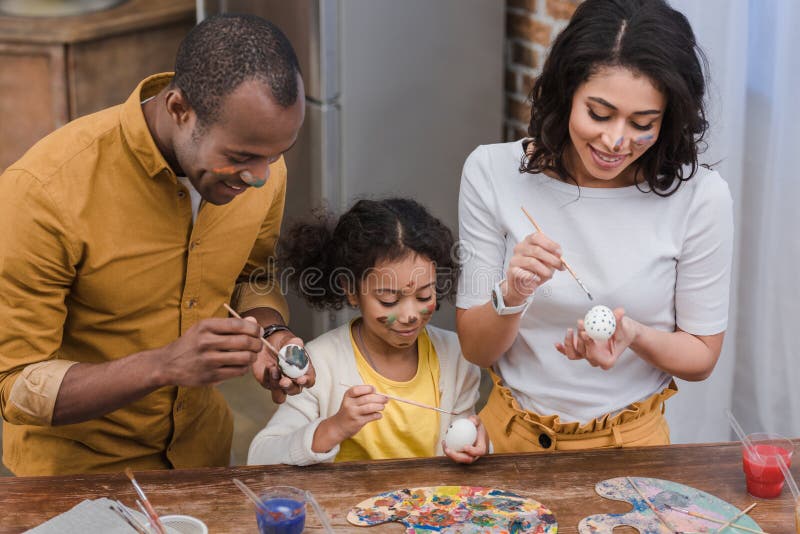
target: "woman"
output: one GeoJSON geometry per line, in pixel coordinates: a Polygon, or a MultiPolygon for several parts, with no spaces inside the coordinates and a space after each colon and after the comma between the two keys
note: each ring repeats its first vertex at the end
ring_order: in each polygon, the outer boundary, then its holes
{"type": "Polygon", "coordinates": [[[528,140],[478,147],[465,162],[460,195],[460,234],[466,255],[457,302],[457,330],[466,359],[494,371],[495,386],[481,415],[496,452],[669,444],[669,430],[663,415],[664,401],[677,392],[672,377],[701,381],[709,376],[720,354],[727,318],[732,236],[732,205],[727,185],[716,172],[698,165],[698,147],[705,133],[703,57],[687,19],[662,0],[588,0],[579,6],[565,30],[558,36],[531,93],[532,107],[528,140]],[[613,307],[617,327],[609,342],[597,342],[588,337],[580,320],[593,303],[613,307]],[[564,268],[565,259],[589,289],[585,293],[564,268]],[[545,232],[537,232],[520,209],[522,204],[545,232]]]}

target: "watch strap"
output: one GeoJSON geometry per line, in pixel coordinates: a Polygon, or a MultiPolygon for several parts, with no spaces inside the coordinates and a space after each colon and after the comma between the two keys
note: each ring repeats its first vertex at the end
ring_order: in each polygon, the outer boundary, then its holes
{"type": "Polygon", "coordinates": [[[511,315],[524,312],[530,304],[532,299],[530,297],[521,304],[516,306],[506,306],[503,299],[502,290],[502,284],[504,280],[500,280],[494,287],[492,291],[492,303],[495,310],[498,315],[511,315]]]}
{"type": "Polygon", "coordinates": [[[280,324],[273,324],[268,326],[264,327],[264,332],[262,338],[266,339],[275,333],[279,331],[289,331],[289,328],[287,326],[280,324]]]}

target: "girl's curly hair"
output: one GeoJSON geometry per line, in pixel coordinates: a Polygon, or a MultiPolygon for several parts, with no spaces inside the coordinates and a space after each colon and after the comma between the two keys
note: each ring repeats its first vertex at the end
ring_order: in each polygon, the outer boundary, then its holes
{"type": "Polygon", "coordinates": [[[296,223],[282,238],[278,250],[278,263],[291,287],[310,304],[319,309],[340,309],[346,304],[348,292],[357,290],[365,275],[380,262],[398,260],[414,254],[431,260],[436,266],[436,288],[437,302],[445,298],[453,300],[460,268],[457,245],[450,229],[413,199],[391,198],[382,200],[359,200],[337,220],[332,214],[324,210],[316,210],[312,221],[296,223]]]}

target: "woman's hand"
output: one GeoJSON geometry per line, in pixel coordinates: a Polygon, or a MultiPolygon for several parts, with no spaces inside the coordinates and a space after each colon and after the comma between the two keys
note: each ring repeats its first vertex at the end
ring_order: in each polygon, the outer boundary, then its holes
{"type": "Polygon", "coordinates": [[[639,323],[626,316],[623,308],[613,310],[617,325],[613,336],[606,341],[596,341],[589,337],[584,328],[583,320],[577,321],[577,333],[574,333],[572,328],[567,330],[563,343],[555,343],[555,348],[572,360],[584,359],[593,366],[608,370],[614,366],[618,358],[636,339],[639,323]]]}
{"type": "Polygon", "coordinates": [[[473,415],[468,418],[477,426],[477,437],[475,443],[463,449],[465,450],[458,452],[448,449],[443,439],[442,444],[444,453],[455,462],[469,464],[474,462],[488,453],[488,448],[489,440],[487,431],[478,417],[473,415]]]}
{"type": "Polygon", "coordinates": [[[527,236],[515,246],[506,274],[506,285],[504,289],[503,298],[506,305],[515,306],[522,304],[541,285],[553,277],[555,270],[564,270],[561,258],[561,247],[540,231],[527,236]]]}

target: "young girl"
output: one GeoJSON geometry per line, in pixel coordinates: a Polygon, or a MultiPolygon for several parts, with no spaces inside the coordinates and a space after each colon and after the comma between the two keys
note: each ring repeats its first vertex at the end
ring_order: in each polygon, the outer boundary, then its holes
{"type": "Polygon", "coordinates": [[[556,39],[531,93],[532,106],[528,140],[476,148],[465,163],[460,194],[460,235],[463,246],[473,252],[464,266],[457,303],[457,325],[464,356],[474,363],[494,368],[495,385],[481,417],[498,452],[668,444],[669,430],[663,415],[665,401],[677,391],[672,377],[701,381],[710,375],[719,356],[727,320],[732,238],[732,204],[727,185],[717,173],[698,165],[698,147],[705,132],[703,59],[687,19],[662,0],[587,0],[578,7],[567,27],[556,39]],[[616,330],[608,342],[597,342],[588,337],[580,320],[594,303],[615,308],[616,330]],[[593,302],[564,268],[565,259],[595,297],[593,302]],[[524,206],[544,231],[538,233],[519,207],[524,206]]]}
{"type": "Polygon", "coordinates": [[[391,199],[379,201],[360,200],[334,224],[322,217],[314,223],[297,225],[286,235],[281,256],[290,280],[308,302],[322,309],[340,309],[345,303],[359,310],[362,316],[306,344],[318,375],[315,386],[287,399],[251,444],[248,459],[249,464],[285,464],[306,465],[320,462],[432,456],[446,454],[455,461],[469,464],[488,452],[487,434],[474,412],[480,376],[479,368],[463,359],[456,334],[428,325],[440,299],[453,295],[459,267],[454,258],[455,248],[451,231],[413,200],[391,199]],[[458,453],[443,446],[444,436],[452,420],[468,417],[477,425],[478,435],[474,443],[458,453]],[[388,399],[383,393],[433,406],[458,415],[452,415],[388,399]]]}

